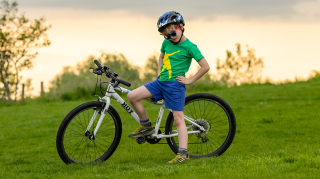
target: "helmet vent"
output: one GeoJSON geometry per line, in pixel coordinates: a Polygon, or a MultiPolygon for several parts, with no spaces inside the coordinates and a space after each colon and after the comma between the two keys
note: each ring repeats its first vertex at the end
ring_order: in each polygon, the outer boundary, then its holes
{"type": "Polygon", "coordinates": [[[158,31],[161,32],[161,29],[165,26],[169,24],[175,23],[173,24],[183,23],[181,24],[185,25],[184,19],[183,18],[180,13],[179,13],[175,11],[170,11],[164,14],[159,18],[157,23],[158,31]]]}

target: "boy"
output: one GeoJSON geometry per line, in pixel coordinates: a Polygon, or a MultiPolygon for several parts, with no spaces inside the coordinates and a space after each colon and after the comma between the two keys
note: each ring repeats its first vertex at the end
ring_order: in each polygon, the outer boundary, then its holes
{"type": "Polygon", "coordinates": [[[174,121],[177,127],[179,144],[179,150],[176,157],[167,163],[179,163],[189,160],[189,156],[187,152],[188,137],[187,130],[184,119],[184,108],[186,85],[193,83],[203,76],[210,68],[207,62],[195,44],[192,43],[183,35],[185,23],[182,16],[177,12],[171,11],[162,15],[157,22],[158,30],[165,39],[162,44],[158,67],[159,77],[155,80],[130,92],[127,97],[129,101],[132,105],[140,119],[140,126],[128,136],[131,138],[136,138],[153,134],[154,132],[152,125],[147,116],[143,105],[140,101],[141,99],[150,98],[155,98],[155,102],[164,98],[165,103],[165,107],[172,110],[174,121]],[[185,77],[185,74],[189,69],[193,57],[198,62],[201,67],[195,75],[189,79],[185,77]]]}

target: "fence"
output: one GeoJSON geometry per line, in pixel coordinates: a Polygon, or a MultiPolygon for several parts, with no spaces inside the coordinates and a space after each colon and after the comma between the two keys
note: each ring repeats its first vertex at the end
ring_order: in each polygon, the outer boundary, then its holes
{"type": "MultiPolygon", "coordinates": [[[[21,100],[23,101],[25,98],[25,85],[26,84],[22,83],[22,87],[21,100]]],[[[41,84],[41,89],[40,96],[41,98],[44,97],[45,92],[44,91],[44,85],[42,80],[41,82],[40,86],[41,84]]]]}

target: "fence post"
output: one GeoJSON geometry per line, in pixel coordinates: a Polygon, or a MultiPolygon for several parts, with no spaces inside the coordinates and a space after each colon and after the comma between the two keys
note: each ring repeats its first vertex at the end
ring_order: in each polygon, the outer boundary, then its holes
{"type": "Polygon", "coordinates": [[[11,94],[10,93],[9,82],[8,80],[7,83],[7,87],[8,91],[7,89],[6,94],[9,102],[10,100],[11,102],[10,96],[11,94]],[[10,95],[8,96],[9,93],[10,95]]]}
{"type": "Polygon", "coordinates": [[[44,97],[44,90],[43,85],[43,81],[41,81],[41,98],[44,97]]]}
{"type": "Polygon", "coordinates": [[[22,88],[21,101],[24,101],[24,91],[25,85],[26,84],[22,83],[22,88]]]}

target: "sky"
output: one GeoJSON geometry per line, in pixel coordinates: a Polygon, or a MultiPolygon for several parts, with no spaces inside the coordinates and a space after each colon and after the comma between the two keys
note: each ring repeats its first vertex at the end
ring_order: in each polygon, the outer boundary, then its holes
{"type": "MultiPolygon", "coordinates": [[[[163,39],[157,31],[156,24],[159,17],[165,12],[174,10],[182,14],[186,23],[185,30],[186,37],[196,44],[209,63],[211,69],[211,73],[215,73],[216,59],[224,60],[227,49],[235,52],[235,44],[239,43],[243,46],[248,45],[256,50],[256,57],[263,57],[264,63],[263,78],[269,77],[275,81],[281,81],[287,79],[292,80],[296,77],[307,78],[312,70],[320,70],[320,0],[224,0],[208,0],[186,1],[182,0],[168,1],[157,1],[145,0],[125,1],[97,0],[93,1],[81,0],[19,0],[18,13],[25,12],[25,16],[31,19],[45,17],[47,25],[51,24],[52,28],[48,30],[48,36],[52,43],[49,47],[44,47],[38,50],[39,54],[34,61],[34,69],[22,72],[23,79],[32,78],[35,96],[40,92],[40,81],[44,81],[46,89],[54,76],[62,71],[63,66],[74,66],[79,62],[83,61],[90,55],[100,56],[101,51],[109,53],[122,53],[134,65],[143,66],[150,55],[159,52],[163,39]]],[[[190,69],[191,74],[195,72],[197,64],[193,62],[190,69]]]]}

